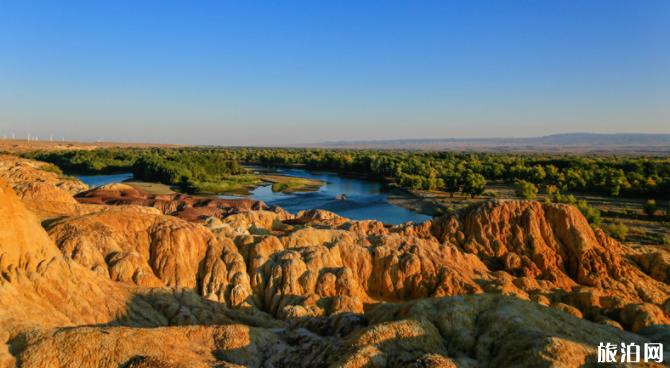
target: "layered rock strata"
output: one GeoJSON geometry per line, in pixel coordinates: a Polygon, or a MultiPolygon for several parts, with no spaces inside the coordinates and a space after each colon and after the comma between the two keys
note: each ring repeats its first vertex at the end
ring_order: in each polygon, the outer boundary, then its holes
{"type": "Polygon", "coordinates": [[[297,222],[289,223],[283,211],[253,210],[210,217],[199,223],[167,215],[156,203],[80,204],[67,192],[50,182],[16,181],[10,186],[0,181],[0,367],[66,367],[70,366],[139,367],[597,367],[597,347],[601,342],[642,344],[659,341],[669,347],[667,257],[664,248],[630,248],[591,228],[576,207],[527,201],[483,202],[431,221],[389,227],[377,221],[353,221],[319,209],[298,213],[297,222]],[[63,210],[56,216],[45,216],[47,207],[106,208],[98,211],[63,210]]]}

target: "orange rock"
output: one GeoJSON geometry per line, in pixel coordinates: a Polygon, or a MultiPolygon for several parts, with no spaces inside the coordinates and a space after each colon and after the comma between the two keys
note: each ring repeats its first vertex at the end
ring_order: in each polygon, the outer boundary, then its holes
{"type": "Polygon", "coordinates": [[[278,221],[292,217],[276,209],[272,212],[242,208],[245,212],[233,213],[215,201],[196,202],[183,195],[148,198],[121,185],[107,186],[88,198],[105,204],[108,197],[116,205],[80,204],[52,183],[32,181],[38,168],[29,162],[11,161],[15,191],[0,180],[0,341],[0,366],[121,366],[224,367],[247,366],[364,367],[593,366],[599,342],[664,342],[667,334],[660,326],[670,323],[666,257],[650,248],[632,249],[591,228],[578,210],[571,206],[524,201],[496,201],[477,204],[432,221],[388,227],[376,221],[352,221],[319,209],[298,214],[312,222],[275,231],[278,221]],[[222,216],[199,224],[155,212],[173,210],[176,202],[187,207],[199,203],[222,216]],[[135,207],[117,206],[125,195],[156,205],[145,213],[135,207]],[[48,236],[37,218],[26,206],[47,219],[48,236]],[[93,206],[102,210],[86,214],[93,206]],[[620,330],[640,331],[644,336],[620,330]]]}

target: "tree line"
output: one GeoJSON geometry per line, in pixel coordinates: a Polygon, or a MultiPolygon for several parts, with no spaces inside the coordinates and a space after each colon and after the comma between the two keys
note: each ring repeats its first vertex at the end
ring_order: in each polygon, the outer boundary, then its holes
{"type": "Polygon", "coordinates": [[[228,159],[223,155],[215,150],[198,149],[163,149],[109,148],[111,149],[78,150],[51,152],[38,151],[22,155],[25,157],[48,162],[56,165],[66,173],[81,175],[100,175],[124,172],[132,172],[135,178],[142,180],[180,186],[183,191],[188,193],[225,191],[238,188],[243,183],[249,183],[259,181],[257,177],[251,175],[236,161],[228,159]]]}
{"type": "Polygon", "coordinates": [[[670,200],[670,159],[666,157],[645,157],[606,155],[581,155],[534,153],[522,154],[500,153],[445,152],[388,151],[382,150],[338,150],[283,148],[192,147],[188,148],[155,148],[151,149],[125,148],[100,149],[87,151],[33,152],[25,156],[56,164],[67,173],[86,174],[103,174],[130,170],[140,179],[175,184],[190,180],[203,181],[218,180],[225,176],[247,174],[238,162],[277,166],[298,165],[306,168],[360,173],[392,180],[402,187],[425,190],[440,190],[450,193],[461,192],[474,196],[483,194],[486,183],[515,185],[520,181],[543,187],[552,186],[561,192],[570,191],[595,193],[617,197],[659,199],[670,200]]]}
{"type": "Polygon", "coordinates": [[[242,161],[276,165],[288,165],[299,164],[316,169],[326,169],[365,173],[373,176],[390,178],[403,187],[426,190],[441,190],[452,193],[460,191],[478,196],[482,191],[482,179],[490,183],[515,185],[520,180],[543,186],[553,185],[560,191],[588,192],[620,197],[670,199],[670,159],[666,157],[644,157],[605,155],[534,154],[451,152],[429,152],[358,150],[282,149],[238,148],[229,150],[230,158],[242,161]]]}

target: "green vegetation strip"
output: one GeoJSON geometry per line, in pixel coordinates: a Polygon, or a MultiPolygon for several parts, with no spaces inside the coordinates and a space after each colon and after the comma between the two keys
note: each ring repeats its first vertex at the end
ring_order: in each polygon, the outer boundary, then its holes
{"type": "Polygon", "coordinates": [[[670,198],[670,157],[642,157],[607,155],[531,154],[497,153],[388,151],[378,150],[341,150],[262,148],[228,148],[192,147],[188,148],[157,148],[151,149],[129,148],[102,149],[86,151],[34,152],[23,156],[53,163],[67,173],[86,174],[105,174],[117,172],[133,172],[138,179],[180,186],[187,191],[195,191],[205,183],[215,186],[224,180],[244,184],[251,183],[246,172],[238,163],[243,162],[265,165],[299,165],[308,169],[319,169],[368,174],[373,177],[389,179],[406,188],[426,190],[439,190],[451,193],[460,192],[474,197],[483,194],[485,184],[519,185],[520,180],[530,184],[519,190],[521,196],[533,195],[534,189],[552,187],[558,192],[570,191],[620,197],[653,199],[664,207],[670,198]]]}
{"type": "Polygon", "coordinates": [[[302,187],[308,184],[307,183],[306,181],[302,179],[290,179],[290,180],[283,182],[278,182],[273,184],[272,187],[272,191],[274,192],[278,192],[286,190],[286,189],[302,187]]]}

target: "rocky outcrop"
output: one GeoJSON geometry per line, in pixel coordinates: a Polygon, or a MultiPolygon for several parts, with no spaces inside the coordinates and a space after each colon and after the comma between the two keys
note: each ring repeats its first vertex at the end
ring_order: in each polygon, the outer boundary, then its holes
{"type": "Polygon", "coordinates": [[[131,282],[140,286],[182,286],[195,289],[199,266],[214,238],[213,234],[206,228],[170,216],[160,215],[148,215],[135,212],[112,211],[71,218],[50,224],[48,231],[63,254],[83,266],[115,281],[131,282]]]}
{"type": "Polygon", "coordinates": [[[196,222],[203,222],[209,217],[224,218],[230,215],[250,211],[271,211],[287,218],[292,216],[277,206],[267,206],[262,202],[250,199],[225,199],[213,197],[196,197],[180,194],[157,195],[122,184],[109,184],[79,194],[75,197],[78,202],[84,204],[129,205],[151,207],[158,209],[161,213],[196,222]]]}
{"type": "MultiPolygon", "coordinates": [[[[83,267],[69,258],[64,257],[40,225],[37,217],[26,209],[10,187],[0,180],[0,337],[4,343],[0,345],[0,366],[68,366],[66,354],[77,354],[65,346],[52,360],[46,359],[54,352],[50,350],[38,351],[32,341],[39,341],[41,336],[52,336],[64,327],[86,325],[119,325],[151,327],[190,324],[230,324],[236,322],[251,325],[277,326],[277,322],[262,317],[251,318],[224,308],[218,303],[210,302],[195,295],[191,289],[160,288],[144,289],[124,286],[83,267]]],[[[94,366],[107,364],[102,361],[89,364],[94,366]]]]}
{"type": "MultiPolygon", "coordinates": [[[[632,250],[591,227],[576,209],[567,205],[543,204],[531,201],[485,202],[422,224],[406,224],[390,227],[376,221],[353,221],[319,209],[300,213],[296,219],[309,219],[301,224],[284,224],[291,216],[285,213],[252,209],[205,219],[201,224],[155,211],[171,210],[173,205],[159,202],[190,201],[187,197],[147,198],[138,205],[152,214],[105,202],[105,195],[89,197],[101,204],[76,204],[68,193],[49,183],[14,183],[15,190],[0,182],[0,367],[89,366],[164,367],[413,367],[597,367],[597,346],[602,342],[625,343],[667,342],[669,292],[665,256],[648,248],[632,250]],[[113,208],[117,210],[67,214],[43,222],[25,207],[44,208],[48,202],[54,206],[113,208]]],[[[109,186],[114,198],[146,196],[121,186],[109,186]]]]}
{"type": "Polygon", "coordinates": [[[74,199],[72,195],[61,188],[45,182],[31,182],[18,184],[14,188],[17,195],[28,209],[35,214],[42,220],[50,220],[83,215],[99,212],[110,211],[129,211],[148,214],[161,214],[158,210],[150,207],[127,205],[117,206],[103,205],[81,204],[74,199]]]}
{"type": "Polygon", "coordinates": [[[7,155],[0,155],[0,179],[3,179],[8,185],[13,186],[18,184],[41,183],[47,183],[59,188],[73,195],[90,188],[79,180],[64,178],[55,173],[43,170],[47,163],[19,158],[7,155]]]}
{"type": "Polygon", "coordinates": [[[545,205],[534,202],[484,203],[463,213],[416,225],[404,225],[389,229],[374,221],[347,221],[335,227],[341,218],[327,214],[307,213],[312,218],[323,217],[318,226],[273,233],[272,228],[279,218],[276,213],[259,211],[237,214],[207,224],[211,230],[173,217],[119,212],[100,213],[67,219],[50,225],[49,232],[63,254],[86,267],[114,280],[142,286],[184,286],[207,298],[234,307],[247,308],[285,320],[313,316],[327,316],[343,312],[361,313],[381,302],[397,302],[433,297],[487,293],[507,295],[549,306],[598,322],[634,330],[670,321],[662,307],[670,291],[667,284],[651,278],[634,263],[635,254],[602,234],[591,229],[578,211],[563,205],[545,205]],[[331,220],[339,220],[333,225],[324,225],[331,220]]]}
{"type": "MultiPolygon", "coordinates": [[[[565,205],[543,204],[531,201],[485,202],[449,216],[419,224],[405,224],[390,228],[377,221],[352,221],[325,211],[302,211],[297,217],[313,219],[312,225],[276,229],[284,215],[267,211],[250,211],[207,222],[208,229],[170,216],[122,212],[107,212],[69,218],[49,225],[49,232],[63,254],[87,268],[116,281],[142,286],[188,286],[201,296],[235,307],[251,308],[284,319],[349,312],[359,313],[381,302],[396,302],[432,297],[486,293],[508,295],[561,309],[591,320],[635,329],[670,321],[660,307],[668,297],[670,286],[649,276],[634,262],[642,256],[591,228],[575,208],[565,205]],[[639,305],[635,311],[624,308],[628,305],[639,305]]],[[[115,185],[103,190],[126,190],[125,186],[115,185]]]]}

